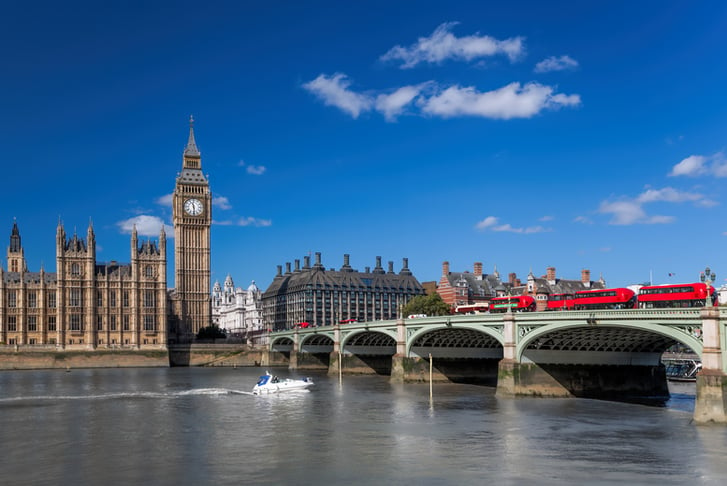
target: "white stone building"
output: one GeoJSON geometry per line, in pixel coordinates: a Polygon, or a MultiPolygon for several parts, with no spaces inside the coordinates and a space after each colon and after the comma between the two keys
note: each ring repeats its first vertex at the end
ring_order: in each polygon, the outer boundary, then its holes
{"type": "Polygon", "coordinates": [[[218,281],[214,284],[212,295],[212,322],[220,328],[225,329],[229,337],[249,338],[254,332],[262,330],[262,293],[253,281],[247,290],[240,288],[235,288],[232,278],[229,274],[225,279],[224,286],[220,285],[218,281]]]}

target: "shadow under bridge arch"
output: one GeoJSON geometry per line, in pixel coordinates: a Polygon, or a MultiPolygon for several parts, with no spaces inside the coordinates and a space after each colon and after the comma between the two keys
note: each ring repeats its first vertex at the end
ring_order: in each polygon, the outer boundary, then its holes
{"type": "Polygon", "coordinates": [[[367,374],[390,375],[392,367],[392,358],[396,352],[396,338],[384,333],[369,330],[350,334],[343,339],[341,344],[342,360],[342,368],[348,374],[367,374]]]}
{"type": "Polygon", "coordinates": [[[323,334],[312,334],[302,338],[299,347],[299,352],[297,358],[297,369],[322,370],[327,370],[330,365],[330,356],[334,349],[334,342],[331,336],[323,334]]]}
{"type": "Polygon", "coordinates": [[[419,336],[414,336],[409,346],[408,355],[411,359],[428,360],[431,354],[433,368],[439,375],[452,382],[478,384],[493,386],[497,384],[498,363],[503,357],[503,347],[499,339],[493,335],[480,330],[461,328],[446,327],[422,332],[419,336]]]}

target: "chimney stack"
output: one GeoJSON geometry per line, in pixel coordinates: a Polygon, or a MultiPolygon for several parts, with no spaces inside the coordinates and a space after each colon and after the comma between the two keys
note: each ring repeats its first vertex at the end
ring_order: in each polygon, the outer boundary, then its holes
{"type": "Polygon", "coordinates": [[[482,270],[482,263],[480,262],[475,262],[474,265],[474,275],[477,279],[478,280],[482,280],[483,273],[482,270]]]}
{"type": "Polygon", "coordinates": [[[584,287],[589,288],[591,287],[590,272],[591,271],[587,269],[583,269],[581,273],[581,281],[584,287]]]}
{"type": "Polygon", "coordinates": [[[442,275],[444,276],[448,276],[450,271],[449,263],[450,262],[446,261],[442,263],[442,275]]]}
{"type": "Polygon", "coordinates": [[[555,284],[556,280],[556,268],[554,267],[548,267],[546,270],[546,277],[547,281],[551,284],[555,284]]]}

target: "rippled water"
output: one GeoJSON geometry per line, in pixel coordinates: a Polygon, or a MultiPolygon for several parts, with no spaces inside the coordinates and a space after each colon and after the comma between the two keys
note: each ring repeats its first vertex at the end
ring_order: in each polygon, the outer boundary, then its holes
{"type": "MultiPolygon", "coordinates": [[[[250,392],[261,369],[251,368],[173,368],[0,372],[0,469],[5,484],[151,484],[174,485],[225,484],[574,484],[723,484],[727,475],[727,427],[692,425],[694,384],[675,384],[672,400],[663,408],[581,399],[497,399],[492,388],[450,384],[435,385],[431,402],[428,385],[390,385],[387,377],[343,377],[343,384],[323,374],[312,374],[316,384],[313,391],[254,397],[250,392]]],[[[280,377],[297,376],[285,369],[275,370],[280,377]]]]}

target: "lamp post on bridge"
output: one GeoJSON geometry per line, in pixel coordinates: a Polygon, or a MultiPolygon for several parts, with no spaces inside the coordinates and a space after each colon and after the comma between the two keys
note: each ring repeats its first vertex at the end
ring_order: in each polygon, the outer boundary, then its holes
{"type": "Polygon", "coordinates": [[[714,282],[716,278],[716,274],[707,266],[700,276],[700,280],[705,283],[706,287],[707,296],[705,300],[705,307],[709,307],[710,297],[710,291],[712,282],[714,282]]]}

